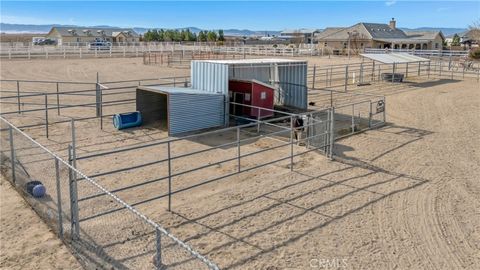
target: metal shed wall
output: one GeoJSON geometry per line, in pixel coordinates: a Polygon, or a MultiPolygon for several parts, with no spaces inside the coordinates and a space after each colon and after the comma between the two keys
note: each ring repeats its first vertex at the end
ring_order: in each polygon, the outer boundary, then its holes
{"type": "Polygon", "coordinates": [[[223,64],[219,63],[206,62],[202,61],[191,61],[191,84],[192,88],[208,92],[217,93],[221,93],[228,97],[228,65],[223,64]]]}
{"type": "MultiPolygon", "coordinates": [[[[208,62],[200,61],[191,61],[191,87],[195,89],[201,90],[206,92],[217,93],[222,93],[224,96],[226,102],[228,102],[228,65],[217,63],[208,62]]],[[[226,127],[229,123],[229,108],[228,104],[225,104],[223,112],[224,112],[224,124],[226,127]]]]}
{"type": "Polygon", "coordinates": [[[143,102],[137,102],[137,110],[146,111],[153,115],[149,116],[152,121],[159,121],[162,119],[167,120],[167,123],[169,135],[174,135],[182,133],[215,127],[220,127],[225,125],[225,96],[222,94],[210,93],[196,89],[188,88],[180,88],[156,86],[141,86],[137,88],[137,99],[143,102]],[[162,95],[165,104],[160,105],[152,95],[162,95]],[[151,108],[155,106],[167,106],[166,110],[160,110],[156,108],[151,108]],[[163,116],[162,113],[167,115],[163,116]]]}
{"type": "Polygon", "coordinates": [[[307,97],[307,62],[295,60],[291,62],[285,59],[269,60],[255,59],[249,59],[243,62],[239,61],[192,61],[191,66],[191,81],[192,87],[198,89],[210,92],[217,92],[224,93],[228,98],[228,79],[249,80],[254,79],[280,88],[276,94],[275,99],[276,104],[290,106],[302,109],[307,109],[308,98],[307,97]]]}
{"type": "Polygon", "coordinates": [[[193,131],[208,128],[224,126],[225,120],[224,108],[225,102],[225,97],[220,94],[197,94],[173,93],[169,95],[169,131],[170,135],[193,131]]]}
{"type": "Polygon", "coordinates": [[[308,104],[307,83],[307,65],[287,65],[283,64],[278,66],[278,72],[279,82],[280,86],[283,91],[282,100],[281,99],[283,105],[295,107],[302,109],[307,109],[308,104]]]}

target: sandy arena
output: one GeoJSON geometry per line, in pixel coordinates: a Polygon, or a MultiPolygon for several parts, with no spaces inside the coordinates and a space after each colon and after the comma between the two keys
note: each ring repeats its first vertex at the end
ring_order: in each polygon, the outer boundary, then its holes
{"type": "MultiPolygon", "coordinates": [[[[387,126],[336,141],[334,162],[313,151],[294,159],[294,172],[291,172],[287,160],[177,194],[173,198],[173,212],[166,211],[166,198],[140,205],[136,208],[219,265],[220,269],[323,269],[327,261],[340,269],[480,269],[480,120],[480,85],[475,79],[460,80],[434,79],[428,83],[413,84],[408,87],[387,87],[373,91],[367,87],[357,90],[374,94],[387,95],[387,126]]],[[[143,65],[141,58],[114,59],[1,61],[1,78],[74,81],[95,81],[97,71],[102,81],[188,75],[188,70],[143,65]]],[[[77,122],[78,156],[106,150],[164,140],[168,134],[153,128],[115,131],[109,119],[105,119],[105,129],[100,132],[97,119],[77,122]]],[[[162,146],[89,160],[78,160],[78,168],[88,175],[163,158],[166,148],[162,146]]],[[[66,157],[66,147],[70,140],[69,123],[51,125],[49,140],[45,138],[43,127],[26,129],[27,133],[62,157],[66,157]]],[[[109,190],[160,176],[165,169],[161,166],[95,178],[109,190]]],[[[194,156],[173,164],[173,170],[185,170],[202,164],[230,157],[236,153],[234,147],[218,149],[202,156],[194,156]]],[[[196,183],[199,178],[234,171],[237,163],[231,162],[189,175],[174,178],[175,189],[196,183]]],[[[129,204],[164,193],[166,183],[160,182],[143,188],[119,192],[118,196],[129,204]]],[[[173,144],[173,150],[180,154],[219,144],[216,139],[202,138],[173,144]]],[[[241,164],[246,167],[274,159],[290,150],[280,148],[277,152],[270,151],[244,159],[241,164]]],[[[360,59],[306,57],[310,64],[324,65],[358,63],[360,59]]],[[[264,138],[243,146],[245,153],[281,144],[281,139],[264,138]]],[[[3,242],[2,247],[2,267],[11,268],[16,259],[15,250],[8,250],[10,244],[3,242]]],[[[73,268],[77,267],[66,252],[60,251],[47,254],[32,253],[28,258],[47,257],[53,261],[62,256],[72,264],[58,267],[73,268]]],[[[15,124],[25,124],[27,115],[10,117],[15,124]]],[[[2,193],[2,207],[15,199],[2,193]]],[[[1,228],[13,232],[17,229],[10,224],[1,228]]],[[[224,134],[223,142],[231,140],[234,134],[224,134]]],[[[28,237],[41,240],[41,233],[28,237]]],[[[72,114],[85,110],[70,109],[72,114]]],[[[295,145],[295,152],[303,149],[295,145]]],[[[32,114],[40,119],[42,114],[32,114]]]]}

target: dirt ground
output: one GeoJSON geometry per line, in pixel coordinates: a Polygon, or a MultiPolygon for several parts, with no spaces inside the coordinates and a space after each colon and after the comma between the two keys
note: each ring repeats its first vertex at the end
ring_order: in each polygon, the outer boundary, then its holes
{"type": "Polygon", "coordinates": [[[1,222],[0,239],[0,268],[5,269],[83,269],[75,258],[52,231],[48,227],[4,178],[0,174],[0,218],[1,222]]]}
{"type": "MultiPolygon", "coordinates": [[[[478,81],[468,79],[464,81],[436,79],[431,82],[402,88],[386,87],[374,93],[387,95],[387,126],[343,139],[337,142],[335,150],[336,161],[330,161],[320,154],[314,152],[295,158],[294,171],[290,172],[287,162],[281,162],[215,182],[174,196],[172,213],[166,212],[166,199],[149,202],[136,207],[143,213],[168,229],[175,235],[215,262],[223,269],[476,269],[480,266],[480,184],[480,136],[478,81]]],[[[143,67],[140,59],[91,60],[2,61],[1,79],[30,79],[95,80],[96,71],[109,80],[179,74],[183,70],[172,70],[159,67],[143,67]]],[[[98,123],[93,120],[80,123],[78,138],[80,156],[99,151],[165,139],[167,134],[151,129],[138,129],[119,133],[110,128],[98,133],[98,123]]],[[[79,168],[89,175],[108,169],[115,169],[137,162],[146,162],[162,158],[165,153],[164,145],[147,151],[139,151],[135,154],[122,154],[99,161],[78,160],[79,168]]],[[[51,129],[52,139],[41,138],[43,129],[28,130],[37,138],[65,157],[65,146],[69,141],[68,124],[59,125],[51,129]]],[[[115,178],[99,177],[98,181],[109,188],[115,188],[147,178],[158,177],[160,168],[126,173],[115,178]]],[[[226,148],[174,165],[174,171],[235,154],[235,148],[226,148]]],[[[118,193],[119,197],[130,203],[159,194],[165,187],[164,183],[132,191],[118,193]]],[[[177,147],[178,153],[202,149],[215,141],[191,141],[177,147]]],[[[244,147],[246,151],[270,147],[280,142],[270,139],[262,139],[244,147]]],[[[210,170],[199,175],[175,179],[175,187],[179,188],[214,172],[210,170]]],[[[245,166],[252,166],[276,157],[274,152],[245,161],[245,166]]],[[[314,61],[319,64],[334,64],[348,60],[322,58],[314,61]]],[[[215,170],[223,172],[235,170],[237,164],[226,164],[215,170]]]]}

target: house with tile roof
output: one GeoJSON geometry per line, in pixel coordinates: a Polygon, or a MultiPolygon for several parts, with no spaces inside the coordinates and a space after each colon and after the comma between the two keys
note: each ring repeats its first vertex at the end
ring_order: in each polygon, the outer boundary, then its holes
{"type": "Polygon", "coordinates": [[[130,43],[139,42],[140,36],[133,29],[125,28],[100,28],[78,27],[53,27],[50,31],[46,36],[46,38],[56,40],[59,45],[71,43],[88,43],[98,41],[106,41],[116,43],[130,43]]]}
{"type": "Polygon", "coordinates": [[[337,28],[333,27],[327,28],[322,32],[315,36],[320,48],[328,48],[336,50],[347,50],[349,42],[350,44],[350,49],[356,51],[362,50],[365,48],[379,48],[410,49],[427,50],[442,49],[443,42],[445,39],[444,35],[439,31],[409,32],[404,31],[396,27],[396,22],[393,17],[389,24],[369,23],[358,23],[352,26],[344,28],[337,28]]]}

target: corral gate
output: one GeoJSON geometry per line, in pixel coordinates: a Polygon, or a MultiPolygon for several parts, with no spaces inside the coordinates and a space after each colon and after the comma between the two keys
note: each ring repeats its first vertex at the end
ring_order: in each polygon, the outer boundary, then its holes
{"type": "Polygon", "coordinates": [[[326,155],[331,155],[332,146],[334,142],[333,123],[332,119],[333,117],[332,109],[313,112],[306,115],[306,139],[307,137],[306,145],[307,147],[318,148],[322,149],[326,155]]]}

